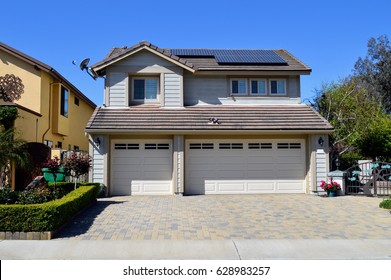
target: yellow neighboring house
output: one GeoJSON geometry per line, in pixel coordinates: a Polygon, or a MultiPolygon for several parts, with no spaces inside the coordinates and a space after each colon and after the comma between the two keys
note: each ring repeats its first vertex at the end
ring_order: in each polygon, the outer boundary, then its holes
{"type": "Polygon", "coordinates": [[[24,92],[21,96],[21,98],[13,103],[5,102],[0,98],[0,105],[4,105],[17,106],[19,116],[15,122],[15,127],[20,133],[20,137],[28,142],[36,142],[43,143],[52,148],[57,148],[63,150],[84,150],[88,151],[88,139],[85,134],[84,129],[96,106],[96,105],[58,72],[50,66],[27,55],[5,44],[0,42],[0,76],[4,76],[7,74],[12,74],[20,78],[24,86],[24,92]]]}

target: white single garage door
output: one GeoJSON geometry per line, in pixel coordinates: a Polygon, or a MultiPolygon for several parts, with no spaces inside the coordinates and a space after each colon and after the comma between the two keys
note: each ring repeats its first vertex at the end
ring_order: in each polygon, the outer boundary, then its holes
{"type": "Polygon", "coordinates": [[[229,140],[212,140],[194,140],[186,142],[186,173],[185,194],[212,194],[261,193],[305,193],[305,144],[304,140],[249,140],[243,141],[229,140]]]}
{"type": "Polygon", "coordinates": [[[171,141],[153,141],[117,140],[112,142],[111,161],[111,195],[149,195],[172,194],[172,145],[171,141]]]}

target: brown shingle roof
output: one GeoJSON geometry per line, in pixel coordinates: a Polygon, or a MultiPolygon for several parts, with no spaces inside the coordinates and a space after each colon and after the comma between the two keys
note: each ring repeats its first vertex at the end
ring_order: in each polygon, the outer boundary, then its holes
{"type": "Polygon", "coordinates": [[[158,52],[169,59],[172,59],[182,65],[198,71],[299,71],[310,74],[311,68],[306,65],[292,55],[287,51],[282,49],[274,51],[288,63],[280,65],[259,65],[237,64],[233,65],[219,64],[214,57],[179,57],[171,53],[171,49],[162,49],[146,41],[143,41],[131,47],[112,48],[103,60],[92,65],[91,68],[95,73],[112,63],[125,57],[131,53],[141,48],[149,48],[158,52]]]}
{"type": "Polygon", "coordinates": [[[126,108],[112,108],[98,107],[88,123],[86,129],[87,132],[106,132],[159,131],[322,131],[331,132],[333,129],[330,124],[308,105],[288,105],[274,106],[270,105],[256,106],[220,106],[202,106],[186,107],[179,109],[172,109],[156,107],[139,106],[126,108]],[[214,124],[209,119],[214,117],[218,119],[220,124],[214,124]]]}

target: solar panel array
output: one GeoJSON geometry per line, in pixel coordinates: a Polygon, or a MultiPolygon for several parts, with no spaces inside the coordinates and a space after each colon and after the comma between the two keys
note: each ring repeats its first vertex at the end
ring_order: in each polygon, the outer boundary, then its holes
{"type": "Polygon", "coordinates": [[[287,62],[282,58],[273,50],[229,50],[207,49],[170,49],[171,53],[177,56],[182,57],[214,57],[219,64],[287,64],[287,62]]]}

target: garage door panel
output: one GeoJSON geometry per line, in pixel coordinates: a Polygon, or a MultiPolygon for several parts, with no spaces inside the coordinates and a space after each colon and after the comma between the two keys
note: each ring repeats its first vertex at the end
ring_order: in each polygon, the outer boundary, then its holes
{"type": "Polygon", "coordinates": [[[139,179],[141,178],[140,174],[142,173],[138,172],[128,172],[122,171],[124,172],[118,171],[114,172],[113,173],[114,177],[119,180],[124,180],[139,179]]]}
{"type": "Polygon", "coordinates": [[[298,181],[294,182],[290,181],[288,182],[277,182],[277,191],[283,192],[298,193],[303,193],[304,191],[304,185],[303,181],[298,181]]]}
{"type": "Polygon", "coordinates": [[[273,181],[260,181],[256,182],[248,182],[247,186],[248,190],[248,192],[253,193],[271,193],[275,192],[275,182],[273,181]]]}
{"type": "MultiPolygon", "coordinates": [[[[185,193],[192,193],[216,194],[223,193],[290,193],[305,192],[304,188],[305,170],[305,156],[304,141],[291,140],[282,142],[276,140],[263,143],[252,140],[247,142],[243,141],[227,141],[221,142],[215,139],[214,144],[214,149],[207,150],[197,149],[190,149],[187,142],[186,159],[186,172],[185,193]],[[233,147],[242,146],[241,150],[233,147]]],[[[203,144],[196,144],[200,147],[203,144]]],[[[214,141],[208,140],[209,143],[214,141]]]]}
{"type": "Polygon", "coordinates": [[[168,194],[172,194],[172,157],[171,142],[167,141],[160,141],[155,142],[143,140],[119,140],[113,142],[111,162],[111,195],[118,195],[168,194]],[[115,148],[121,147],[120,150],[115,148]],[[135,146],[139,149],[134,149],[135,146]]]}
{"type": "Polygon", "coordinates": [[[266,165],[272,163],[274,161],[274,157],[272,156],[268,156],[258,155],[260,156],[249,155],[247,159],[247,163],[250,164],[257,164],[255,165],[261,164],[266,165]]]}
{"type": "Polygon", "coordinates": [[[243,193],[245,190],[245,183],[243,182],[234,182],[234,180],[230,182],[221,182],[217,183],[218,185],[218,192],[233,193],[243,193]]]}
{"type": "Polygon", "coordinates": [[[275,174],[274,170],[260,170],[256,171],[247,171],[247,179],[254,180],[254,179],[263,180],[270,180],[275,179],[275,174]]]}

